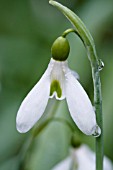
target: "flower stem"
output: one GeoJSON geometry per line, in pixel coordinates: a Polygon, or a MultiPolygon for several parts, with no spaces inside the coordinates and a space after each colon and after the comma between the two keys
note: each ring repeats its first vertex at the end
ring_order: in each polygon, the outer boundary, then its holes
{"type": "Polygon", "coordinates": [[[81,20],[76,14],[66,7],[57,2],[53,0],[50,0],[49,3],[54,6],[63,13],[72,24],[74,27],[75,31],[72,31],[73,29],[71,31],[69,30],[65,31],[63,35],[64,36],[65,36],[70,32],[74,32],[80,37],[83,42],[87,52],[88,58],[89,58],[92,70],[92,74],[94,87],[94,102],[96,115],[97,123],[100,126],[101,130],[101,134],[100,136],[96,138],[96,170],[103,170],[103,123],[102,106],[101,88],[101,86],[99,69],[100,67],[100,61],[97,56],[95,46],[94,41],[90,33],[84,24],[81,20]]]}
{"type": "Polygon", "coordinates": [[[76,30],[72,28],[68,28],[70,29],[65,30],[62,35],[64,37],[66,37],[69,33],[74,32],[76,32],[76,30]]]}

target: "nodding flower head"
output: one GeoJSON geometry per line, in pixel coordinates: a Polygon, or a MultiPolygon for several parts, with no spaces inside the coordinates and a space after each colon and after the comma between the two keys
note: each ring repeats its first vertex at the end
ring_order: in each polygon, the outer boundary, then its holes
{"type": "MultiPolygon", "coordinates": [[[[59,163],[54,167],[50,170],[65,170],[63,169],[68,170],[72,169],[81,170],[95,170],[95,153],[86,145],[82,144],[81,146],[76,148],[72,148],[69,156],[65,159],[59,163]]],[[[113,170],[113,165],[111,161],[105,156],[104,157],[103,166],[103,170],[113,170]]]]}
{"type": "Polygon", "coordinates": [[[53,98],[54,96],[57,100],[61,100],[66,99],[69,111],[71,116],[73,120],[81,131],[86,134],[89,135],[99,136],[101,132],[100,129],[97,124],[96,121],[95,113],[89,98],[85,91],[77,79],[78,79],[78,74],[70,69],[68,65],[67,57],[69,53],[69,45],[67,40],[63,37],[59,37],[53,44],[52,49],[52,53],[53,57],[52,57],[48,66],[45,72],[42,77],[39,81],[28,94],[23,101],[18,111],[16,119],[17,129],[20,133],[24,133],[31,129],[33,126],[40,118],[44,112],[48,102],[49,98],[53,98]]]}

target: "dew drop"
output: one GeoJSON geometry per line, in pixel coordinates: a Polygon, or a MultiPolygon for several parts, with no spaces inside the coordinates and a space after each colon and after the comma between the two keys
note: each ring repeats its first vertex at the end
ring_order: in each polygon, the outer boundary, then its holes
{"type": "Polygon", "coordinates": [[[100,72],[102,70],[104,66],[104,62],[100,59],[99,60],[99,68],[98,68],[100,72]]]}
{"type": "Polygon", "coordinates": [[[95,137],[99,137],[101,134],[101,130],[99,126],[97,124],[95,128],[94,126],[94,133],[92,135],[95,137]]]}

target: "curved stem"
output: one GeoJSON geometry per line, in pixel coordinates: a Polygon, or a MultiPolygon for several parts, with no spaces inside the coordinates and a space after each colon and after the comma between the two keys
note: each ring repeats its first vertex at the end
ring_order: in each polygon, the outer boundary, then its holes
{"type": "Polygon", "coordinates": [[[76,32],[76,30],[72,28],[68,28],[70,29],[65,30],[62,35],[64,38],[70,33],[72,32],[76,32]]]}
{"type": "Polygon", "coordinates": [[[40,134],[39,133],[51,122],[56,121],[56,122],[60,122],[68,126],[73,133],[74,131],[74,129],[72,125],[65,119],[58,117],[51,117],[47,119],[40,124],[41,125],[37,127],[37,130],[36,128],[33,134],[33,137],[38,137],[36,136],[40,134]]]}
{"type": "Polygon", "coordinates": [[[51,111],[49,108],[49,111],[47,111],[46,115],[45,115],[43,120],[39,120],[41,121],[38,123],[39,124],[35,126],[32,131],[32,135],[28,137],[24,144],[23,145],[20,151],[18,156],[20,157],[20,161],[19,165],[20,169],[22,169],[23,170],[25,165],[24,165],[26,161],[27,156],[27,152],[28,153],[30,148],[32,147],[32,143],[33,143],[35,137],[41,134],[39,133],[47,126],[50,121],[52,121],[53,118],[54,120],[54,115],[55,115],[60,102],[56,100],[52,100],[52,103],[49,104],[52,104],[51,111]]]}
{"type": "Polygon", "coordinates": [[[34,127],[32,132],[33,136],[34,137],[38,136],[40,133],[48,124],[54,117],[54,115],[55,115],[60,103],[60,102],[55,99],[52,103],[49,104],[52,104],[51,110],[50,108],[48,112],[47,110],[47,112],[43,119],[41,120],[43,121],[41,121],[34,127]]]}
{"type": "Polygon", "coordinates": [[[92,74],[94,87],[94,101],[96,116],[97,122],[101,129],[101,135],[97,138],[96,139],[96,170],[103,170],[103,122],[102,109],[102,105],[101,88],[100,75],[99,71],[100,63],[96,53],[95,45],[92,37],[90,33],[84,24],[81,20],[76,14],[66,7],[57,2],[53,0],[50,0],[49,3],[54,6],[63,13],[72,24],[74,26],[75,30],[75,31],[79,36],[83,42],[87,52],[88,58],[89,58],[92,70],[92,74]]]}
{"type": "MultiPolygon", "coordinates": [[[[19,165],[21,169],[24,169],[24,163],[26,159],[27,154],[29,150],[32,146],[32,145],[34,138],[38,136],[39,134],[40,136],[40,132],[45,129],[46,126],[51,122],[56,121],[64,124],[68,126],[72,133],[74,134],[75,130],[68,120],[58,117],[49,117],[42,122],[41,123],[37,128],[36,127],[32,133],[32,137],[31,135],[29,138],[28,137],[22,148],[18,156],[20,157],[20,165],[19,165]]],[[[77,146],[78,142],[77,144],[78,140],[76,143],[77,146]]]]}

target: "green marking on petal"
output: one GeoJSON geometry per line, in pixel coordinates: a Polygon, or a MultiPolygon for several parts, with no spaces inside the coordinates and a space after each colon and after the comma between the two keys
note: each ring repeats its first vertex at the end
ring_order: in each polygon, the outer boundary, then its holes
{"type": "Polygon", "coordinates": [[[52,81],[50,88],[50,95],[51,97],[53,93],[56,92],[59,99],[62,95],[62,90],[60,86],[60,84],[58,80],[53,80],[55,81],[52,81]]]}

